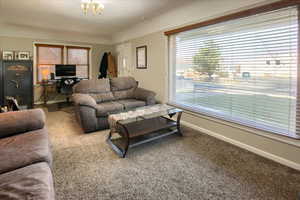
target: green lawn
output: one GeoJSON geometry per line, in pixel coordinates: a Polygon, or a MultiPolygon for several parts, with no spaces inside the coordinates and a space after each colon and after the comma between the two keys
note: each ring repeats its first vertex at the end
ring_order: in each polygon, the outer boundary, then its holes
{"type": "Polygon", "coordinates": [[[231,94],[216,94],[214,95],[204,95],[201,97],[190,97],[183,99],[183,103],[184,102],[209,108],[228,114],[235,117],[239,117],[245,119],[258,121],[262,123],[284,129],[288,129],[290,120],[289,120],[291,104],[295,105],[295,101],[289,98],[277,97],[265,95],[253,95],[231,94]],[[272,120],[271,122],[270,117],[272,120]]]}

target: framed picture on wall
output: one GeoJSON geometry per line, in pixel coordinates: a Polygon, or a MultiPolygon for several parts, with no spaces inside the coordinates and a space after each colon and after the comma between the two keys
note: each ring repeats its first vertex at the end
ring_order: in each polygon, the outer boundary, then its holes
{"type": "Polygon", "coordinates": [[[2,59],[5,60],[13,60],[14,58],[14,52],[12,51],[3,51],[2,54],[2,59]]]}
{"type": "Polygon", "coordinates": [[[147,69],[147,46],[141,46],[136,48],[136,68],[139,69],[147,69]]]}
{"type": "Polygon", "coordinates": [[[17,59],[20,60],[30,60],[30,52],[26,51],[20,51],[18,52],[17,53],[17,59]]]}

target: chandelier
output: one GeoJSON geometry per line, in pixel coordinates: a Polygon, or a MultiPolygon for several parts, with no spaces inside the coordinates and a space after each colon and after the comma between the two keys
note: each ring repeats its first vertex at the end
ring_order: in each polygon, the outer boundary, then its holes
{"type": "Polygon", "coordinates": [[[102,13],[104,9],[104,5],[98,0],[81,0],[81,8],[85,16],[86,15],[87,15],[90,8],[91,8],[92,12],[94,15],[98,15],[102,13]]]}

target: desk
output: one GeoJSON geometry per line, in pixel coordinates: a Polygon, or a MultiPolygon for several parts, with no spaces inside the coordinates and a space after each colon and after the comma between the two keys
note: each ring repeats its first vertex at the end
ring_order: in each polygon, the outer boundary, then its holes
{"type": "Polygon", "coordinates": [[[43,101],[45,106],[49,100],[49,95],[50,91],[52,93],[61,94],[65,96],[66,97],[66,101],[69,102],[69,99],[72,94],[73,86],[77,83],[83,79],[76,78],[65,78],[53,80],[46,80],[44,81],[39,85],[43,87],[41,98],[43,101]]]}
{"type": "Polygon", "coordinates": [[[42,94],[42,98],[45,106],[46,104],[47,106],[47,102],[49,101],[49,93],[51,92],[55,93],[53,92],[56,92],[56,82],[50,81],[43,81],[40,85],[42,86],[43,90],[42,94]]]}

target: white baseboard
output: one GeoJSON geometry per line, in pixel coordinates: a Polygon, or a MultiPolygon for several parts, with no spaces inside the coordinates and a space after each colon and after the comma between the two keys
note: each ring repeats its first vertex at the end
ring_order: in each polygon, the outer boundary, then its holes
{"type": "Polygon", "coordinates": [[[256,154],[284,165],[300,171],[300,163],[297,163],[278,156],[254,147],[238,141],[232,139],[207,129],[205,129],[185,121],[181,121],[181,124],[188,127],[198,131],[205,134],[212,136],[216,138],[224,141],[239,147],[243,149],[245,149],[256,154]]]}

